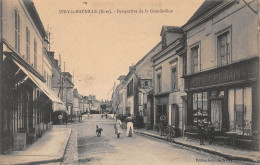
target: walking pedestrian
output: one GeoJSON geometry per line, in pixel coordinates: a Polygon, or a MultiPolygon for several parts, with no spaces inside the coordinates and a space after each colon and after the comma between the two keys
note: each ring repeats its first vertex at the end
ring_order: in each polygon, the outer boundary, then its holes
{"type": "Polygon", "coordinates": [[[60,113],[60,115],[58,115],[59,123],[61,126],[63,123],[63,117],[60,113]]]}
{"type": "Polygon", "coordinates": [[[108,117],[107,113],[105,115],[107,120],[107,115],[108,117]]]}
{"type": "Polygon", "coordinates": [[[63,119],[63,123],[67,124],[68,118],[67,114],[65,114],[63,119]]]}
{"type": "Polygon", "coordinates": [[[164,132],[166,124],[166,117],[162,114],[160,117],[160,124],[159,125],[161,134],[160,132],[161,137],[162,136],[164,135],[164,132]]]}
{"type": "Polygon", "coordinates": [[[209,144],[211,144],[213,142],[214,138],[214,133],[215,129],[211,121],[210,121],[208,125],[208,134],[209,144]]]}
{"type": "Polygon", "coordinates": [[[132,136],[133,134],[133,117],[132,119],[131,115],[130,113],[126,119],[127,125],[127,129],[126,136],[130,137],[129,135],[130,129],[131,131],[132,136]]]}
{"type": "Polygon", "coordinates": [[[117,135],[117,138],[120,138],[120,134],[122,133],[122,128],[121,130],[122,124],[121,120],[117,117],[116,118],[116,122],[114,126],[115,130],[115,134],[117,135]]]}
{"type": "Polygon", "coordinates": [[[201,120],[197,121],[199,122],[198,125],[198,133],[200,144],[200,145],[204,145],[204,139],[205,133],[204,135],[205,130],[205,126],[203,121],[201,120]]]}

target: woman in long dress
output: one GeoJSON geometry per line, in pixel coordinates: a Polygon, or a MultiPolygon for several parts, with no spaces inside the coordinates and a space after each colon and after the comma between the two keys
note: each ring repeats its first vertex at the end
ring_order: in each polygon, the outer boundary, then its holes
{"type": "Polygon", "coordinates": [[[117,138],[120,138],[120,134],[122,133],[122,128],[121,130],[122,125],[121,120],[118,118],[116,118],[116,122],[114,126],[115,130],[115,134],[117,135],[117,138]]]}

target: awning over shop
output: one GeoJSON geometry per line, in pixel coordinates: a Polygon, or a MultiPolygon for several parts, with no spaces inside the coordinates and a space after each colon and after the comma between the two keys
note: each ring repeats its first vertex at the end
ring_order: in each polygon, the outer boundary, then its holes
{"type": "Polygon", "coordinates": [[[45,83],[43,83],[40,79],[35,76],[25,68],[17,62],[14,60],[13,60],[18,67],[33,81],[33,83],[39,87],[53,103],[53,109],[54,111],[59,110],[66,110],[66,105],[62,102],[63,101],[59,99],[52,90],[47,87],[45,83]]]}
{"type": "Polygon", "coordinates": [[[55,102],[53,102],[53,111],[63,111],[67,113],[67,109],[65,105],[66,104],[62,104],[55,102]]]}

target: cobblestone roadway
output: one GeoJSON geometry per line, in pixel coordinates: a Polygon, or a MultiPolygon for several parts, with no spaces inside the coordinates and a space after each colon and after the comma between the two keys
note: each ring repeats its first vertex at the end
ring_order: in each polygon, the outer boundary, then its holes
{"type": "Polygon", "coordinates": [[[190,151],[176,147],[172,145],[159,140],[152,139],[137,135],[131,138],[125,136],[125,130],[119,140],[114,133],[114,121],[103,118],[102,120],[100,115],[91,115],[94,117],[85,120],[81,123],[70,125],[77,130],[78,140],[78,155],[80,164],[109,165],[114,165],[118,164],[123,165],[134,165],[138,164],[142,165],[167,164],[181,164],[185,163],[192,164],[202,164],[206,163],[215,164],[232,163],[230,162],[225,162],[224,158],[213,157],[212,155],[204,154],[197,152],[190,151]],[[96,125],[103,128],[102,137],[97,137],[95,131],[96,129],[96,125]]]}

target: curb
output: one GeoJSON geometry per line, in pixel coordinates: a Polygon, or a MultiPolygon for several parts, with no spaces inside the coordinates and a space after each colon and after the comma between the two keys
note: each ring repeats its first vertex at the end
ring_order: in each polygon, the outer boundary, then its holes
{"type": "MultiPolygon", "coordinates": [[[[260,159],[256,159],[248,157],[235,155],[231,155],[226,153],[222,153],[221,151],[218,151],[207,148],[200,147],[187,144],[179,142],[173,141],[172,143],[183,146],[194,149],[205,152],[215,155],[220,156],[232,161],[244,161],[256,163],[260,163],[260,159]]],[[[152,134],[139,131],[134,130],[136,131],[133,132],[140,134],[140,135],[144,135],[156,138],[161,140],[165,140],[166,139],[157,135],[152,134]]]]}
{"type": "Polygon", "coordinates": [[[68,137],[66,141],[67,141],[65,146],[66,146],[61,157],[53,159],[47,160],[34,161],[21,163],[14,163],[14,165],[30,165],[41,164],[52,163],[57,162],[61,162],[63,160],[65,153],[68,143],[69,139],[71,135],[72,130],[70,128],[70,132],[68,137]]]}
{"type": "Polygon", "coordinates": [[[70,132],[68,137],[66,141],[67,141],[65,146],[66,146],[64,149],[62,156],[60,159],[60,161],[63,161],[65,154],[66,148],[67,148],[70,137],[71,137],[72,129],[70,129],[70,132]]]}

